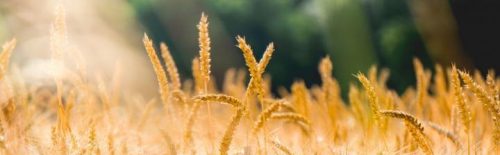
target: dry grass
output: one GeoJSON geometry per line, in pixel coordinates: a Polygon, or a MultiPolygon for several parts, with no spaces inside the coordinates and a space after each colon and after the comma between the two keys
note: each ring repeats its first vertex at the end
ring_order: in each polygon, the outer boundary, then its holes
{"type": "MultiPolygon", "coordinates": [[[[500,80],[492,71],[484,79],[481,74],[469,75],[466,71],[451,67],[436,66],[436,73],[434,77],[416,58],[414,62],[417,76],[416,88],[409,88],[400,96],[385,85],[390,71],[372,67],[366,77],[362,72],[356,75],[361,85],[351,85],[347,101],[341,97],[339,84],[332,75],[333,64],[328,56],[320,60],[318,66],[322,84],[309,87],[302,81],[297,81],[291,86],[280,89],[279,97],[268,90],[270,84],[264,73],[274,52],[274,44],[269,44],[261,60],[257,61],[250,46],[243,37],[237,37],[235,42],[241,50],[249,71],[249,77],[241,70],[232,69],[228,71],[224,84],[224,90],[218,90],[211,86],[215,83],[210,74],[210,39],[208,33],[208,18],[203,14],[198,25],[200,48],[199,56],[193,59],[192,68],[193,79],[181,79],[169,50],[165,44],[160,45],[162,57],[159,57],[152,40],[145,34],[143,42],[158,81],[160,103],[155,99],[144,99],[121,91],[115,80],[109,83],[84,80],[85,69],[83,65],[71,74],[71,78],[55,78],[47,88],[26,84],[9,64],[10,56],[15,53],[16,39],[6,42],[0,55],[0,154],[216,154],[422,154],[498,154],[500,124],[498,120],[500,108],[499,102],[500,80]],[[405,128],[392,118],[403,119],[405,128]],[[425,130],[421,122],[434,122],[424,124],[433,130],[425,130]],[[160,62],[163,57],[166,68],[160,62]]],[[[53,60],[58,61],[64,54],[68,40],[63,8],[59,7],[52,35],[53,60]]]]}

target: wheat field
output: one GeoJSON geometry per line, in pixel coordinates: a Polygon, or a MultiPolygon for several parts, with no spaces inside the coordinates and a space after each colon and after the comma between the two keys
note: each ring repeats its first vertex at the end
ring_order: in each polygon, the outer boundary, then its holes
{"type": "MultiPolygon", "coordinates": [[[[2,110],[0,116],[0,154],[12,155],[17,154],[221,154],[299,154],[494,154],[500,153],[500,80],[492,70],[484,77],[477,71],[468,71],[452,64],[436,65],[434,75],[429,68],[424,68],[417,58],[413,62],[416,74],[415,88],[410,87],[400,95],[386,86],[390,71],[373,66],[367,73],[353,73],[353,78],[359,80],[350,85],[347,99],[343,99],[339,85],[332,73],[334,62],[327,56],[318,61],[318,71],[321,76],[321,85],[307,87],[303,81],[298,81],[275,94],[271,93],[269,76],[263,76],[275,50],[273,42],[269,44],[261,59],[257,60],[251,47],[242,36],[236,36],[237,46],[240,50],[248,68],[227,70],[221,89],[217,89],[211,71],[211,45],[208,16],[203,13],[197,26],[199,37],[199,55],[192,60],[192,79],[181,79],[174,60],[166,43],[156,44],[145,33],[143,39],[144,51],[149,57],[157,79],[159,92],[149,99],[138,99],[123,92],[113,79],[108,83],[103,80],[89,80],[84,63],[75,56],[76,69],[65,71],[64,76],[56,76],[47,82],[53,87],[39,87],[26,83],[9,64],[10,56],[16,52],[16,39],[6,41],[0,54],[0,103],[2,110]]],[[[63,9],[59,8],[51,33],[52,63],[67,63],[60,58],[70,52],[78,52],[67,47],[69,37],[63,9]]]]}

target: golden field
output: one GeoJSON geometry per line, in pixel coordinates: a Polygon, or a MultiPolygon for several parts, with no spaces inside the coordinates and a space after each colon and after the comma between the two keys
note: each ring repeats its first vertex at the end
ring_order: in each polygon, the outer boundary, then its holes
{"type": "MultiPolygon", "coordinates": [[[[18,75],[16,68],[11,66],[10,57],[16,50],[16,39],[5,42],[0,57],[0,103],[2,110],[0,116],[0,154],[195,154],[496,154],[500,153],[500,80],[492,70],[486,76],[451,65],[441,66],[436,64],[434,75],[417,60],[413,62],[416,74],[415,88],[409,88],[401,95],[386,87],[389,70],[373,67],[366,73],[353,73],[359,82],[351,84],[346,100],[341,97],[339,85],[332,75],[334,64],[328,56],[318,61],[318,71],[321,76],[321,84],[308,88],[303,81],[298,81],[275,94],[271,93],[270,77],[265,74],[266,66],[273,61],[274,44],[270,42],[260,61],[256,59],[250,46],[243,37],[236,36],[237,45],[247,65],[247,69],[231,69],[227,71],[221,89],[217,89],[211,71],[211,46],[208,17],[203,14],[198,24],[199,55],[192,62],[192,79],[181,79],[174,61],[166,44],[157,45],[145,34],[143,39],[144,51],[149,57],[157,79],[159,91],[155,98],[142,98],[122,92],[117,78],[89,80],[86,64],[79,60],[79,51],[68,47],[68,37],[64,9],[60,7],[52,26],[50,47],[52,63],[72,65],[77,69],[52,72],[59,75],[45,81],[50,86],[40,86],[28,83],[18,75]],[[74,61],[64,61],[69,52],[74,61]]],[[[113,77],[118,77],[123,70],[116,69],[113,77]]]]}

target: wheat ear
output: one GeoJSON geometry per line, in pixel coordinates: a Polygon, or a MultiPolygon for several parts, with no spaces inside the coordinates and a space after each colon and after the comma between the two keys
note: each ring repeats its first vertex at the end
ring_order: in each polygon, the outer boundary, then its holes
{"type": "Polygon", "coordinates": [[[371,83],[365,76],[364,74],[360,73],[359,72],[356,76],[363,86],[367,93],[369,101],[370,108],[373,114],[373,117],[376,122],[376,123],[380,122],[379,109],[379,103],[374,87],[371,83]]]}
{"type": "Polygon", "coordinates": [[[254,124],[254,127],[252,131],[254,134],[258,132],[260,128],[262,128],[267,120],[268,120],[272,113],[277,111],[282,107],[286,105],[285,101],[283,100],[279,100],[271,103],[270,106],[269,106],[261,112],[257,118],[257,119],[254,124]]]}
{"type": "Polygon", "coordinates": [[[319,63],[318,70],[319,70],[322,81],[322,82],[326,82],[331,76],[332,74],[333,66],[331,61],[328,55],[320,60],[320,65],[319,63]]]}
{"type": "Polygon", "coordinates": [[[424,153],[428,155],[432,155],[433,153],[431,147],[429,146],[427,137],[423,134],[423,132],[419,130],[413,125],[410,122],[406,121],[405,120],[405,125],[407,128],[407,129],[411,135],[415,140],[417,144],[417,146],[421,148],[424,153]]]}
{"type": "Polygon", "coordinates": [[[310,127],[310,122],[307,118],[300,114],[291,112],[286,112],[282,113],[272,113],[270,117],[272,119],[281,119],[290,120],[296,122],[305,132],[306,130],[308,134],[309,133],[310,127]]]}
{"type": "Polygon", "coordinates": [[[250,46],[246,43],[245,39],[237,35],[236,39],[238,43],[238,45],[237,45],[241,50],[243,54],[246,64],[250,73],[252,79],[253,79],[252,83],[254,83],[253,85],[249,85],[252,91],[256,92],[257,96],[259,100],[262,105],[260,106],[263,106],[264,90],[262,85],[263,81],[261,75],[260,76],[261,71],[260,70],[257,62],[253,54],[253,52],[250,46]]]}
{"type": "Polygon", "coordinates": [[[325,56],[327,57],[322,58],[319,63],[318,68],[320,75],[321,79],[324,98],[327,100],[334,100],[337,96],[331,94],[335,94],[335,87],[337,87],[335,82],[333,78],[332,77],[333,66],[329,56],[325,56]]]}
{"type": "Polygon", "coordinates": [[[467,88],[469,89],[490,112],[494,119],[499,117],[497,116],[500,114],[499,111],[495,105],[493,98],[490,97],[484,88],[479,85],[475,82],[473,80],[469,74],[465,72],[461,71],[458,71],[467,88]]]}
{"type": "MultiPolygon", "coordinates": [[[[200,48],[199,52],[200,70],[200,75],[203,80],[203,94],[207,94],[209,90],[208,90],[210,82],[211,67],[210,48],[211,50],[210,44],[210,40],[208,28],[208,18],[203,12],[202,15],[198,25],[197,25],[199,37],[198,39],[199,43],[199,48],[200,48]]],[[[208,127],[208,136],[210,140],[210,143],[214,148],[213,144],[212,137],[213,136],[212,125],[211,107],[212,106],[208,105],[206,111],[207,109],[208,127]]]]}
{"type": "Polygon", "coordinates": [[[384,116],[401,119],[408,122],[420,131],[423,132],[424,130],[424,128],[420,122],[416,117],[412,115],[402,111],[388,110],[382,110],[384,111],[380,111],[380,114],[384,116]]]}
{"type": "Polygon", "coordinates": [[[302,81],[298,81],[300,82],[294,82],[291,87],[292,91],[293,104],[297,107],[298,112],[305,116],[307,118],[311,117],[310,116],[309,113],[311,108],[310,107],[310,103],[308,99],[309,96],[308,91],[304,82],[302,81]]]}
{"type": "Polygon", "coordinates": [[[493,140],[496,145],[500,144],[500,122],[498,119],[500,115],[500,111],[496,105],[495,102],[492,97],[489,96],[485,89],[473,81],[472,77],[467,73],[466,72],[458,71],[462,79],[466,86],[483,105],[489,112],[494,123],[494,133],[493,140]]]}
{"type": "Polygon", "coordinates": [[[457,135],[456,135],[450,131],[434,123],[430,122],[426,122],[427,125],[433,129],[438,133],[441,135],[445,136],[447,138],[451,141],[456,145],[456,147],[461,149],[463,145],[460,142],[457,135]]]}
{"type": "Polygon", "coordinates": [[[360,97],[358,88],[351,84],[349,89],[348,96],[349,101],[353,114],[353,116],[357,118],[360,123],[362,127],[365,127],[365,111],[363,106],[361,102],[359,97],[360,97]]]}
{"type": "Polygon", "coordinates": [[[9,63],[10,57],[12,54],[12,52],[16,46],[16,39],[13,39],[3,44],[2,49],[2,53],[0,53],[0,80],[2,80],[6,73],[8,68],[9,68],[9,63]]]}
{"type": "Polygon", "coordinates": [[[433,154],[431,148],[428,143],[428,139],[427,138],[423,132],[424,128],[418,119],[414,116],[405,112],[399,111],[389,110],[380,111],[381,115],[394,118],[403,119],[408,129],[408,130],[412,135],[416,141],[419,147],[427,154],[433,154]]]}
{"type": "Polygon", "coordinates": [[[181,84],[177,67],[176,66],[175,62],[171,55],[170,51],[168,47],[165,43],[161,43],[160,46],[161,51],[163,59],[164,59],[166,67],[166,69],[172,83],[172,86],[173,90],[180,90],[181,86],[181,84]]]}
{"type": "Polygon", "coordinates": [[[435,67],[434,86],[435,96],[440,106],[440,108],[442,108],[446,115],[446,116],[450,116],[449,113],[451,107],[450,103],[447,99],[449,95],[448,94],[446,79],[444,71],[442,66],[438,64],[436,64],[435,67]]]}
{"type": "Polygon", "coordinates": [[[258,64],[259,70],[259,72],[260,70],[262,75],[264,71],[267,67],[270,61],[275,50],[274,47],[274,43],[271,42],[267,47],[263,55],[258,64]]]}
{"type": "Polygon", "coordinates": [[[205,95],[201,95],[193,97],[192,100],[196,102],[202,102],[200,101],[209,102],[218,102],[228,104],[234,107],[235,108],[240,108],[244,111],[242,112],[246,112],[246,108],[245,107],[241,101],[235,97],[227,95],[219,94],[209,94],[205,95]]]}
{"type": "Polygon", "coordinates": [[[184,138],[186,145],[190,144],[190,143],[192,139],[192,128],[195,122],[195,119],[198,112],[198,110],[202,102],[204,103],[209,102],[218,102],[228,104],[232,106],[237,109],[242,110],[243,115],[246,114],[246,109],[245,107],[240,100],[234,97],[226,95],[218,94],[209,94],[205,95],[201,95],[193,97],[191,100],[194,101],[194,105],[192,107],[188,116],[187,121],[184,132],[184,138]]]}
{"type": "Polygon", "coordinates": [[[468,133],[470,126],[471,116],[468,105],[466,103],[466,98],[463,92],[460,82],[459,76],[456,68],[454,64],[452,67],[451,75],[451,79],[450,80],[456,104],[457,104],[458,110],[462,124],[464,127],[466,133],[468,133]]]}
{"type": "Polygon", "coordinates": [[[230,125],[227,128],[221,141],[220,148],[220,154],[222,155],[226,155],[232,140],[232,135],[233,135],[237,125],[238,125],[240,121],[242,116],[246,114],[246,109],[242,102],[238,99],[234,97],[226,95],[216,94],[210,94],[206,95],[202,95],[192,98],[196,103],[205,102],[219,102],[231,105],[232,106],[237,110],[235,115],[231,121],[230,125]]]}
{"type": "MultiPolygon", "coordinates": [[[[262,75],[267,67],[272,57],[274,50],[274,44],[272,43],[270,43],[267,47],[263,55],[258,64],[259,74],[258,76],[262,77],[262,75]]],[[[251,91],[248,90],[252,89],[254,90],[258,89],[260,89],[256,87],[263,86],[255,83],[253,76],[249,81],[249,85],[246,91],[245,97],[248,98],[248,95],[250,95],[251,91]]],[[[264,90],[263,95],[265,98],[266,93],[264,90]]]]}
{"type": "Polygon", "coordinates": [[[2,45],[2,53],[0,53],[0,80],[5,73],[9,67],[9,63],[12,52],[16,46],[17,41],[15,40],[17,39],[13,39],[7,42],[2,45]]]}
{"type": "Polygon", "coordinates": [[[148,34],[144,34],[144,38],[143,40],[145,48],[152,64],[153,64],[153,68],[155,72],[158,81],[161,98],[166,109],[166,104],[168,103],[168,99],[169,89],[167,78],[159,59],[154,48],[152,40],[151,41],[147,35],[148,34]]]}
{"type": "Polygon", "coordinates": [[[199,46],[200,50],[199,51],[200,71],[200,75],[203,79],[204,86],[206,87],[208,83],[209,80],[210,82],[210,60],[211,62],[210,55],[210,49],[211,49],[210,45],[210,41],[208,29],[208,18],[203,12],[199,23],[197,26],[199,35],[198,42],[199,40],[199,46]]]}
{"type": "Polygon", "coordinates": [[[416,112],[417,116],[422,116],[423,114],[424,105],[425,101],[424,102],[427,92],[427,79],[422,63],[416,58],[414,58],[413,61],[415,71],[417,82],[417,97],[415,107],[416,105],[416,112]]]}
{"type": "Polygon", "coordinates": [[[495,74],[494,70],[489,70],[487,76],[486,84],[487,84],[489,92],[493,98],[495,102],[495,106],[496,105],[498,109],[500,105],[500,87],[498,87],[496,82],[495,79],[495,74]]]}

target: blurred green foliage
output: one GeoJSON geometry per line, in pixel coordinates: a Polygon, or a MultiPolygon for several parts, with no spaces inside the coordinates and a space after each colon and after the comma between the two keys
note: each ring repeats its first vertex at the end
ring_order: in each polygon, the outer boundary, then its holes
{"type": "Polygon", "coordinates": [[[223,21],[225,27],[231,36],[242,34],[253,45],[255,54],[259,59],[263,53],[266,45],[270,42],[275,42],[276,51],[266,72],[271,74],[274,85],[290,85],[294,80],[303,79],[309,82],[320,81],[316,68],[319,59],[323,56],[326,51],[319,26],[316,19],[308,12],[308,5],[305,1],[293,0],[280,0],[276,1],[260,0],[246,1],[248,0],[238,0],[234,1],[228,0],[207,0],[206,3],[210,10],[223,21]]]}
{"type": "Polygon", "coordinates": [[[258,59],[269,42],[275,42],[276,51],[266,72],[271,75],[274,88],[281,85],[288,86],[295,80],[303,79],[308,85],[320,83],[317,65],[321,57],[328,55],[332,58],[334,66],[334,73],[345,92],[350,82],[354,81],[353,74],[360,71],[365,73],[372,64],[382,68],[390,68],[391,74],[388,85],[400,92],[410,85],[415,83],[412,61],[412,57],[418,57],[423,62],[425,67],[433,70],[433,64],[416,24],[412,18],[412,7],[409,1],[387,0],[206,0],[202,1],[196,0],[130,0],[138,11],[139,17],[148,31],[157,40],[165,41],[172,47],[174,56],[184,76],[189,76],[190,61],[197,53],[196,30],[194,25],[202,12],[208,13],[210,20],[210,29],[213,46],[213,53],[219,53],[224,59],[218,59],[214,56],[214,66],[221,65],[214,72],[220,83],[224,69],[231,67],[245,68],[243,59],[235,45],[234,36],[243,35],[252,46],[258,59]]]}

